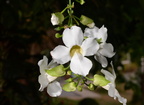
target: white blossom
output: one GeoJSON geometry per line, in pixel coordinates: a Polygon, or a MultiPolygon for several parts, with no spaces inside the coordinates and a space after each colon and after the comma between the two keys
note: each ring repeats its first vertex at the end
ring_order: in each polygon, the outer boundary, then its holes
{"type": "Polygon", "coordinates": [[[95,26],[94,28],[86,28],[84,34],[86,36],[91,38],[95,38],[99,43],[100,46],[98,50],[95,54],[94,58],[100,63],[101,63],[102,67],[106,67],[108,65],[108,61],[107,61],[106,57],[110,58],[114,56],[115,54],[115,52],[113,52],[114,48],[113,48],[112,44],[108,43],[106,43],[107,37],[107,27],[106,29],[103,25],[99,30],[99,28],[95,26]]]}
{"type": "Polygon", "coordinates": [[[87,75],[92,67],[92,62],[87,58],[84,56],[91,56],[95,54],[99,48],[99,44],[93,39],[95,38],[88,38],[85,40],[84,41],[84,36],[82,31],[80,27],[74,26],[70,27],[72,28],[68,28],[64,30],[62,39],[65,46],[64,45],[60,45],[56,47],[52,52],[51,50],[51,54],[53,58],[57,63],[64,64],[70,61],[70,69],[71,69],[73,73],[85,76],[87,75]]]}
{"type": "Polygon", "coordinates": [[[51,69],[52,68],[58,65],[56,64],[58,63],[54,63],[54,61],[51,61],[48,65],[48,60],[46,56],[43,56],[43,59],[38,62],[38,63],[40,70],[40,74],[38,78],[38,80],[40,84],[40,86],[39,91],[43,91],[45,87],[46,88],[47,86],[47,92],[50,96],[55,97],[60,95],[62,91],[62,89],[59,82],[55,81],[54,80],[58,77],[54,77],[48,74],[47,74],[45,70],[51,69]]]}
{"type": "Polygon", "coordinates": [[[105,89],[108,90],[108,94],[109,96],[114,98],[114,99],[118,98],[118,101],[121,103],[123,103],[123,105],[126,105],[127,99],[123,97],[121,97],[119,93],[115,87],[116,87],[115,84],[116,75],[113,67],[112,62],[111,64],[113,69],[112,70],[112,74],[106,70],[104,70],[102,69],[101,71],[105,76],[106,79],[110,81],[110,83],[109,83],[105,86],[101,86],[105,89]]]}

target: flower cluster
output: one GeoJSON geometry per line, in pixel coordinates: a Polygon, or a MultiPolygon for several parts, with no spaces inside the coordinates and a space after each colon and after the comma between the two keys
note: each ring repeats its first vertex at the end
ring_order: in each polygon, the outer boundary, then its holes
{"type": "MultiPolygon", "coordinates": [[[[108,90],[108,95],[114,98],[114,99],[118,98],[118,101],[124,105],[126,105],[126,101],[127,101],[125,98],[121,97],[116,88],[115,83],[116,76],[114,70],[115,69],[112,70],[112,74],[107,70],[102,69],[101,72],[103,74],[95,74],[92,79],[88,77],[90,71],[93,65],[93,63],[88,57],[88,56],[92,56],[95,60],[99,62],[103,68],[107,67],[108,63],[107,58],[112,58],[115,54],[114,49],[112,44],[106,42],[108,36],[107,33],[107,29],[104,25],[100,28],[96,27],[95,24],[92,19],[89,18],[83,15],[79,18],[81,24],[84,25],[89,26],[83,30],[78,25],[77,17],[73,15],[72,7],[73,8],[74,7],[74,3],[69,3],[69,5],[61,12],[52,13],[51,21],[53,25],[61,25],[55,29],[58,30],[64,29],[62,35],[58,34],[60,35],[57,37],[62,37],[62,42],[63,40],[64,45],[59,45],[54,48],[50,53],[52,57],[52,61],[48,63],[48,58],[45,56],[43,56],[43,59],[38,62],[38,63],[40,70],[40,74],[38,80],[40,84],[40,89],[38,90],[43,91],[45,87],[46,89],[47,87],[47,92],[50,96],[55,97],[61,95],[63,89],[64,90],[68,92],[69,92],[77,90],[82,91],[83,87],[87,86],[88,89],[93,90],[98,86],[100,86],[105,89],[108,90]],[[69,18],[70,16],[69,21],[67,25],[63,26],[62,25],[65,19],[63,15],[64,10],[68,10],[69,18]],[[62,77],[67,75],[69,75],[69,77],[66,81],[66,82],[63,86],[57,81],[59,77],[62,77]],[[75,21],[77,25],[73,24],[72,20],[74,20],[75,21]]],[[[85,0],[79,0],[80,4],[85,2],[83,1],[85,0]]],[[[111,63],[112,67],[113,68],[113,65],[111,63]]]]}

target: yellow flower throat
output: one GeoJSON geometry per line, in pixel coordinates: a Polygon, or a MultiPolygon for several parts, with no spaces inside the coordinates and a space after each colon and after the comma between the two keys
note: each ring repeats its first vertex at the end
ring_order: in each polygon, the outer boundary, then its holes
{"type": "Polygon", "coordinates": [[[83,51],[81,47],[77,45],[73,46],[70,50],[70,56],[73,57],[75,53],[80,53],[81,55],[83,51]]]}

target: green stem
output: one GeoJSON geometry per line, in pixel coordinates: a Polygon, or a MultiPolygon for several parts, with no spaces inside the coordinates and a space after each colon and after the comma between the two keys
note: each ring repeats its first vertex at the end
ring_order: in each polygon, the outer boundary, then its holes
{"type": "Polygon", "coordinates": [[[88,80],[93,81],[95,79],[86,77],[84,77],[88,80]]]}
{"type": "Polygon", "coordinates": [[[60,12],[63,13],[69,8],[67,7],[65,8],[60,12]]]}
{"type": "Polygon", "coordinates": [[[73,24],[72,17],[73,17],[72,14],[73,14],[72,11],[72,5],[71,0],[69,0],[69,7],[68,11],[69,17],[69,24],[67,24],[71,26],[73,24]]]}

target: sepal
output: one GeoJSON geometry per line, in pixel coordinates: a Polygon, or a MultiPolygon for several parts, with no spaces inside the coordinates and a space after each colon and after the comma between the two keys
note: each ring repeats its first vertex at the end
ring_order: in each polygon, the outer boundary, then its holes
{"type": "Polygon", "coordinates": [[[60,66],[57,66],[48,70],[46,70],[46,74],[47,73],[52,76],[55,77],[60,77],[65,75],[66,73],[65,69],[63,65],[58,65],[60,66]]]}
{"type": "Polygon", "coordinates": [[[96,86],[105,86],[109,83],[111,82],[108,80],[103,76],[96,74],[94,76],[93,84],[96,86]]]}

